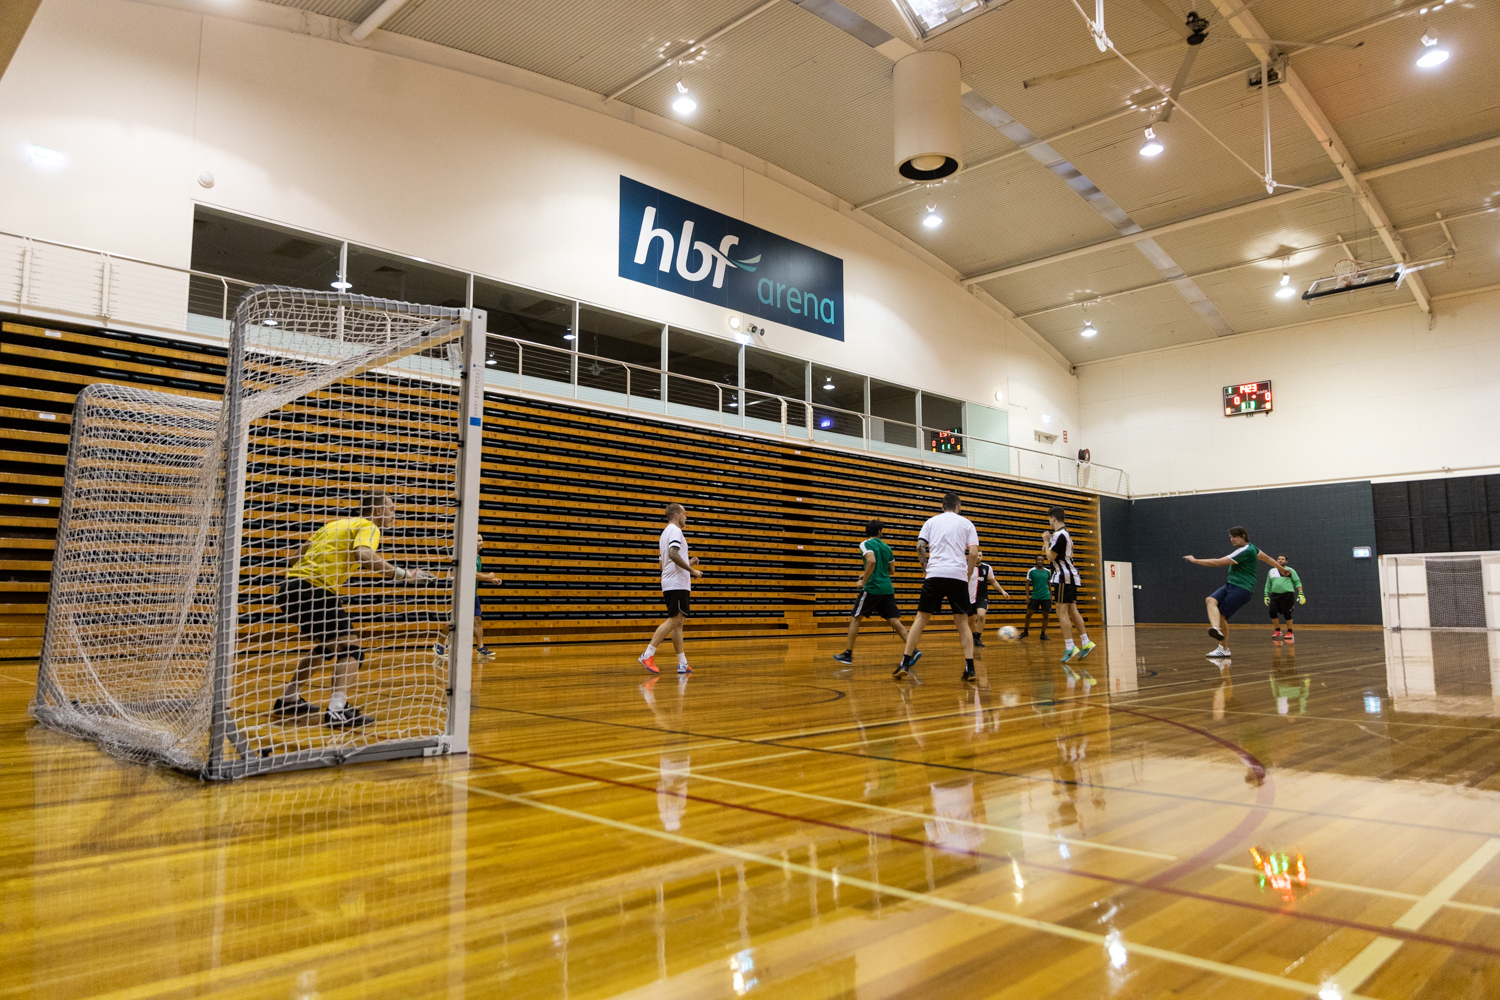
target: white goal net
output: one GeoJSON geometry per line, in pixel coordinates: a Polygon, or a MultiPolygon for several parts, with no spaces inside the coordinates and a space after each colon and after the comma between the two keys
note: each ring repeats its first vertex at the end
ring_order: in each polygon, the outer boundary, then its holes
{"type": "Polygon", "coordinates": [[[1380,577],[1383,623],[1388,629],[1449,629],[1500,630],[1500,552],[1406,554],[1381,556],[1380,577]]]}
{"type": "Polygon", "coordinates": [[[92,739],[123,757],[164,762],[209,778],[231,778],[264,771],[466,749],[471,618],[452,611],[473,601],[473,567],[477,524],[484,313],[264,286],[246,294],[235,315],[223,399],[100,384],[80,392],[75,409],[34,715],[41,722],[92,739]],[[452,622],[453,634],[442,657],[435,652],[440,630],[452,622]]]}

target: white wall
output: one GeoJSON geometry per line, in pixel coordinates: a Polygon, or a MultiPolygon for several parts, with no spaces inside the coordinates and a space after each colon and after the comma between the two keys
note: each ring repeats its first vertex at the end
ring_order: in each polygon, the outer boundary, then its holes
{"type": "Polygon", "coordinates": [[[1327,480],[1411,475],[1442,470],[1500,466],[1500,291],[1438,300],[1436,325],[1429,331],[1425,317],[1413,307],[1325,321],[1079,366],[1083,444],[1098,461],[1129,470],[1133,494],[1207,490],[1327,480]],[[1225,417],[1222,412],[1222,386],[1266,378],[1273,381],[1273,412],[1267,415],[1225,417]]]}
{"type": "Polygon", "coordinates": [[[773,325],[768,347],[833,366],[993,406],[996,389],[1007,393],[1013,442],[1036,448],[1030,429],[1050,414],[1049,432],[1077,427],[1077,380],[1033,336],[1007,321],[945,275],[864,224],[735,162],[610,115],[453,69],[257,24],[126,0],[45,0],[0,86],[0,229],[187,266],[195,200],[711,333],[727,334],[725,310],[617,277],[618,175],[623,174],[845,259],[846,342],[773,325]],[[39,171],[23,154],[28,143],[60,151],[68,162],[55,171],[39,171]],[[204,169],[217,179],[207,191],[194,182],[204,169]]]}

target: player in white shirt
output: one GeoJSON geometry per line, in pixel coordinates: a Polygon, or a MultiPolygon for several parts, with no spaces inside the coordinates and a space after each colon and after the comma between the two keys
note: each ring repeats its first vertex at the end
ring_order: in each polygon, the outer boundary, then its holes
{"type": "Polygon", "coordinates": [[[683,505],[672,503],[665,510],[667,522],[659,538],[659,562],[661,569],[661,586],[668,616],[656,629],[652,639],[637,662],[654,675],[660,672],[653,658],[658,646],[670,636],[678,659],[677,673],[691,674],[683,646],[683,625],[690,612],[690,599],[692,580],[702,577],[697,558],[690,555],[683,529],[688,521],[683,505]]]}
{"type": "Polygon", "coordinates": [[[963,680],[973,682],[975,678],[973,663],[973,636],[968,622],[973,610],[969,595],[969,579],[979,561],[979,549],[977,531],[973,523],[961,515],[961,498],[955,493],[947,493],[942,500],[943,512],[929,519],[919,532],[918,555],[925,572],[916,618],[909,631],[904,656],[893,674],[896,679],[905,679],[922,654],[917,648],[923,630],[933,614],[938,613],[946,600],[959,633],[965,662],[963,680]]]}

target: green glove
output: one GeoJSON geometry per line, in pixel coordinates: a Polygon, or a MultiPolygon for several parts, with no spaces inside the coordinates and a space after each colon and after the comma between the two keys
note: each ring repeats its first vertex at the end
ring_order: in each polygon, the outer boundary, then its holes
{"type": "Polygon", "coordinates": [[[1298,598],[1298,604],[1306,604],[1306,599],[1305,594],[1299,593],[1298,598]]]}
{"type": "Polygon", "coordinates": [[[1269,604],[1269,595],[1266,593],[1263,597],[1263,602],[1267,607],[1269,604]]]}

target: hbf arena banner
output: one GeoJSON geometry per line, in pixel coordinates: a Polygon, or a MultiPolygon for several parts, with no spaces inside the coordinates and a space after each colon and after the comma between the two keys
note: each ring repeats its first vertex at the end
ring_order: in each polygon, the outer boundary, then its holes
{"type": "Polygon", "coordinates": [[[619,276],[840,341],[844,339],[843,260],[646,185],[620,176],[619,276]]]}

